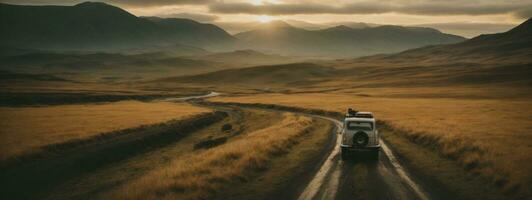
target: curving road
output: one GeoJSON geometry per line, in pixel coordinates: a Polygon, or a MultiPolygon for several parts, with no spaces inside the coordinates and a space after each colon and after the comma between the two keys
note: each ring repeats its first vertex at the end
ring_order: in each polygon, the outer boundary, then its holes
{"type": "MultiPolygon", "coordinates": [[[[382,147],[378,161],[363,158],[363,154],[360,159],[344,161],[340,160],[340,149],[339,145],[341,137],[337,133],[342,129],[342,124],[339,120],[328,117],[317,115],[312,115],[304,114],[309,116],[328,120],[336,125],[335,133],[336,144],[328,154],[326,159],[322,164],[311,180],[305,184],[304,190],[298,196],[297,200],[336,199],[412,199],[427,200],[431,199],[423,187],[412,178],[407,170],[402,166],[397,158],[384,141],[379,141],[382,147]]],[[[221,93],[211,92],[209,94],[198,96],[165,99],[162,101],[185,101],[219,96],[221,93]]]]}
{"type": "Polygon", "coordinates": [[[176,97],[160,99],[159,101],[166,102],[174,102],[185,101],[197,99],[201,99],[206,98],[213,97],[221,95],[221,93],[216,92],[212,91],[208,93],[209,94],[195,96],[181,97],[176,97]]]}
{"type": "MultiPolygon", "coordinates": [[[[339,135],[336,139],[336,145],[318,171],[299,196],[297,200],[332,199],[415,199],[426,200],[430,199],[422,187],[411,178],[405,168],[401,166],[396,157],[387,145],[381,140],[382,149],[378,161],[371,161],[371,159],[363,159],[342,161],[339,154],[341,149],[339,147],[340,139],[339,135]]],[[[332,118],[314,115],[313,116],[331,121],[337,126],[336,131],[340,131],[342,127],[342,122],[332,118]]]]}

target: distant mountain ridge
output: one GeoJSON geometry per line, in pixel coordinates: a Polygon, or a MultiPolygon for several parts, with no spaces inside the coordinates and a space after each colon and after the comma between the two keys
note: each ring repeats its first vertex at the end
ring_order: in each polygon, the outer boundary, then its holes
{"type": "MultiPolygon", "coordinates": [[[[304,85],[309,88],[313,85],[334,85],[341,84],[347,88],[392,86],[396,87],[427,86],[472,85],[476,87],[480,85],[505,85],[515,87],[532,87],[532,24],[532,18],[507,32],[480,36],[460,43],[430,46],[404,51],[400,53],[376,55],[354,59],[327,60],[313,63],[298,63],[223,70],[204,74],[158,79],[159,82],[169,82],[202,84],[214,86],[224,85],[237,85],[253,86],[271,89],[277,87],[282,91],[288,86],[304,85]]],[[[334,32],[348,30],[348,27],[339,26],[325,31],[330,31],[334,32]]],[[[286,27],[285,23],[272,24],[272,27],[286,27]]],[[[426,29],[414,29],[421,32],[434,30],[426,29]]]]}
{"type": "Polygon", "coordinates": [[[345,24],[325,29],[309,30],[295,27],[286,22],[278,21],[263,25],[254,30],[237,34],[233,36],[217,26],[212,24],[204,24],[188,19],[148,17],[137,17],[120,8],[99,2],[86,2],[71,6],[33,6],[0,4],[0,38],[1,48],[8,47],[19,49],[35,49],[61,51],[131,51],[145,53],[144,49],[150,52],[160,49],[164,51],[173,50],[180,53],[190,50],[201,53],[202,49],[209,51],[232,51],[240,49],[251,49],[273,54],[313,56],[348,57],[356,57],[382,53],[400,52],[407,49],[416,48],[428,45],[456,43],[466,39],[462,37],[443,33],[435,29],[394,26],[371,26],[363,24],[356,24],[356,29],[345,24]]]}
{"type": "Polygon", "coordinates": [[[201,47],[212,47],[218,45],[225,45],[234,41],[233,37],[223,30],[211,24],[204,24],[184,19],[165,19],[143,18],[137,17],[119,8],[104,3],[92,2],[86,2],[71,6],[28,6],[4,4],[0,4],[0,41],[2,45],[20,48],[82,50],[101,50],[134,48],[157,45],[164,46],[172,46],[176,44],[190,45],[201,47]]]}
{"type": "Polygon", "coordinates": [[[287,23],[281,21],[277,21],[254,30],[241,33],[234,35],[248,48],[255,49],[267,52],[275,52],[287,54],[323,55],[336,56],[353,57],[383,53],[389,53],[402,51],[408,49],[437,44],[447,44],[460,42],[466,40],[463,37],[449,34],[442,33],[435,29],[428,28],[406,27],[387,25],[383,26],[359,28],[353,28],[343,25],[336,26],[331,28],[316,30],[308,30],[295,27],[287,23]]]}
{"type": "Polygon", "coordinates": [[[520,64],[532,62],[532,18],[526,21],[509,31],[502,33],[490,34],[482,35],[460,43],[444,45],[435,45],[409,50],[395,54],[385,55],[377,55],[356,59],[356,63],[373,63],[377,62],[401,63],[406,61],[420,63],[437,63],[460,62],[490,62],[520,64]]]}

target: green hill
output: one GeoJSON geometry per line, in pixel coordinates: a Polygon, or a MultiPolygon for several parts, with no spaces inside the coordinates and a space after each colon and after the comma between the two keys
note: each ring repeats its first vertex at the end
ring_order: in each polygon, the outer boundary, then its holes
{"type": "Polygon", "coordinates": [[[172,82],[201,84],[224,85],[272,85],[295,84],[302,82],[317,80],[332,76],[335,74],[335,70],[332,68],[322,66],[310,63],[294,63],[292,64],[274,65],[251,67],[247,68],[223,70],[204,74],[190,76],[165,78],[157,80],[156,82],[172,82]]]}
{"type": "Polygon", "coordinates": [[[119,50],[149,46],[172,46],[179,44],[204,47],[230,43],[235,39],[223,30],[213,25],[198,23],[190,20],[174,19],[150,19],[137,17],[119,8],[103,3],[87,2],[71,6],[31,6],[0,4],[0,41],[2,46],[35,49],[72,50],[87,50],[102,51],[119,50]]]}

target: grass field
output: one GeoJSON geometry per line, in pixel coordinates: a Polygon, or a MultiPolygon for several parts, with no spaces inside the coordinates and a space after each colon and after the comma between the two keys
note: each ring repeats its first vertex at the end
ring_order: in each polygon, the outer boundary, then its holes
{"type": "Polygon", "coordinates": [[[532,183],[531,162],[522,162],[532,159],[528,152],[532,151],[532,127],[530,123],[532,116],[530,112],[532,105],[528,99],[447,98],[435,95],[435,91],[434,96],[426,95],[422,98],[374,97],[357,93],[326,93],[288,94],[268,94],[232,97],[217,97],[211,101],[251,103],[279,104],[283,105],[344,112],[347,107],[353,107],[360,110],[366,110],[374,112],[377,117],[401,132],[406,137],[419,144],[438,150],[441,155],[455,160],[468,171],[474,174],[480,174],[489,179],[491,183],[509,191],[522,190],[528,190],[528,185],[532,183]]]}
{"type": "Polygon", "coordinates": [[[219,191],[227,188],[231,184],[237,182],[243,182],[250,179],[255,173],[266,170],[273,159],[278,156],[286,153],[297,143],[299,138],[309,133],[312,122],[311,118],[287,114],[283,114],[279,122],[267,127],[256,130],[252,130],[248,133],[238,136],[233,140],[218,147],[199,152],[173,161],[164,167],[156,169],[138,179],[124,185],[118,189],[109,193],[107,197],[114,199],[198,199],[213,198],[219,191]]]}
{"type": "Polygon", "coordinates": [[[196,107],[186,104],[160,102],[148,103],[133,101],[124,101],[113,103],[70,105],[66,105],[42,107],[21,107],[17,108],[9,107],[0,107],[0,125],[2,128],[0,131],[0,159],[5,159],[10,157],[27,153],[39,151],[39,147],[68,141],[76,139],[82,139],[108,132],[163,122],[174,119],[178,119],[205,112],[209,112],[208,109],[196,107]]]}

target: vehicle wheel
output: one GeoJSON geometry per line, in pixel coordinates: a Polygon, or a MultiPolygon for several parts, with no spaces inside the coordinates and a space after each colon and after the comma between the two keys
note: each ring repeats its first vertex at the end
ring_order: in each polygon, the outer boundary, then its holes
{"type": "Polygon", "coordinates": [[[355,134],[353,137],[353,143],[354,145],[360,147],[364,147],[368,145],[369,139],[368,135],[364,132],[361,131],[356,133],[355,134]]]}
{"type": "Polygon", "coordinates": [[[345,161],[346,160],[348,160],[349,156],[347,151],[343,149],[341,151],[341,159],[345,161]]]}
{"type": "Polygon", "coordinates": [[[374,160],[378,160],[379,158],[379,152],[381,151],[377,150],[373,150],[371,153],[371,158],[374,160]]]}

